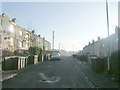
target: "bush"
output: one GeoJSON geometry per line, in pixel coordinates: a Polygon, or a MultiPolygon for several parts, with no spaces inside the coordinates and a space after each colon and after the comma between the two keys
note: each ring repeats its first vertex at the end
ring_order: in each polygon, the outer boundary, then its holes
{"type": "Polygon", "coordinates": [[[38,61],[42,61],[42,55],[40,53],[38,56],[38,61]]]}
{"type": "Polygon", "coordinates": [[[42,49],[38,47],[31,47],[30,46],[29,51],[31,55],[35,55],[42,54],[42,49]]]}
{"type": "Polygon", "coordinates": [[[13,56],[14,54],[15,53],[7,50],[3,50],[2,52],[2,56],[3,58],[7,56],[13,56]]]}
{"type": "Polygon", "coordinates": [[[85,55],[80,55],[79,58],[80,61],[85,61],[86,63],[87,59],[87,56],[85,55]]]}
{"type": "Polygon", "coordinates": [[[38,57],[38,61],[42,61],[42,49],[40,47],[38,57]]]}
{"type": "Polygon", "coordinates": [[[111,52],[110,61],[110,73],[113,77],[118,79],[119,77],[120,79],[120,61],[118,61],[118,56],[120,56],[120,51],[116,51],[112,53],[111,52]]]}
{"type": "Polygon", "coordinates": [[[42,50],[43,49],[39,48],[39,54],[42,55],[42,50]]]}
{"type": "Polygon", "coordinates": [[[34,63],[34,55],[30,55],[32,56],[28,56],[28,60],[27,65],[35,64],[34,63]]]}

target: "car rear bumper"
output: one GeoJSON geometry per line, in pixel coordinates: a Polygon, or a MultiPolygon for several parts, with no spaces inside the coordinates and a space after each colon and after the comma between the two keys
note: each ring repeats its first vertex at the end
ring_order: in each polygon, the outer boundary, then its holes
{"type": "Polygon", "coordinates": [[[51,60],[60,60],[60,58],[51,58],[51,60]]]}

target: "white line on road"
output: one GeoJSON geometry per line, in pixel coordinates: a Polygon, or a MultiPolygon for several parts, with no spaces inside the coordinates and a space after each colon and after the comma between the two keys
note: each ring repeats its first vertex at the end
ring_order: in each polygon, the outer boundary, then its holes
{"type": "Polygon", "coordinates": [[[58,82],[60,79],[60,77],[53,77],[49,78],[42,73],[39,73],[39,74],[41,78],[42,79],[38,81],[42,82],[51,83],[58,82]]]}

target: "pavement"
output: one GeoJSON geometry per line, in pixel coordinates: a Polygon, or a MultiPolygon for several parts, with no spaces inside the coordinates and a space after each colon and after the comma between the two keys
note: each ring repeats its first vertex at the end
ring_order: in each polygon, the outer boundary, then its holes
{"type": "Polygon", "coordinates": [[[12,78],[17,75],[18,70],[8,70],[10,71],[6,70],[8,71],[2,71],[2,79],[0,81],[8,80],[8,79],[12,78]]]}
{"type": "Polygon", "coordinates": [[[89,79],[92,83],[94,87],[99,87],[97,88],[101,87],[99,88],[106,88],[104,87],[111,88],[111,87],[114,88],[118,88],[119,87],[117,82],[113,81],[112,81],[107,72],[97,73],[92,70],[91,69],[91,65],[90,64],[85,62],[82,64],[82,62],[78,60],[76,60],[85,74],[88,79],[89,77],[89,79]]]}
{"type": "Polygon", "coordinates": [[[23,72],[33,67],[35,65],[30,65],[26,67],[21,69],[15,70],[2,70],[2,79],[0,81],[4,81],[12,78],[18,75],[18,74],[23,72]]]}

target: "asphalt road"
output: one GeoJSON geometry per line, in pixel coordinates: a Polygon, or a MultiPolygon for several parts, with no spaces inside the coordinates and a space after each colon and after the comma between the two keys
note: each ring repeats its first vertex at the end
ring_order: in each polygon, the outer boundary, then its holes
{"type": "Polygon", "coordinates": [[[49,61],[41,62],[35,65],[28,66],[27,68],[20,70],[20,71],[17,76],[13,78],[2,82],[2,87],[5,88],[90,88],[92,87],[91,83],[86,76],[80,67],[80,64],[77,63],[79,62],[71,57],[62,57],[62,59],[61,60],[53,61],[49,61]]]}

